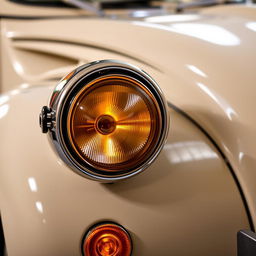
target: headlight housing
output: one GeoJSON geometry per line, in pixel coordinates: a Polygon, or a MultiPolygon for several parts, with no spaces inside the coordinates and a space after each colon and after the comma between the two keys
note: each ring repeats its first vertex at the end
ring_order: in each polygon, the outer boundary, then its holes
{"type": "Polygon", "coordinates": [[[158,155],[166,139],[168,128],[168,121],[166,103],[158,85],[144,72],[134,66],[116,61],[98,61],[80,67],[68,75],[57,85],[51,98],[48,107],[44,107],[40,119],[41,126],[44,133],[49,129],[49,134],[55,148],[65,162],[74,170],[80,174],[100,181],[111,182],[132,176],[144,170],[158,155]]]}

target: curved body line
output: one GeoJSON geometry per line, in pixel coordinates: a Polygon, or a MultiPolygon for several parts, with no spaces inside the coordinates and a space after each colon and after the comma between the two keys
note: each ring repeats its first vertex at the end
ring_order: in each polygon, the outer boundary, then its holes
{"type": "Polygon", "coordinates": [[[194,124],[200,131],[204,133],[205,136],[209,139],[221,156],[225,162],[236,184],[242,199],[246,212],[251,230],[255,232],[255,229],[253,221],[247,201],[245,195],[241,186],[239,180],[236,175],[233,169],[231,164],[228,159],[215,141],[207,131],[195,120],[188,114],[177,107],[168,101],[167,103],[169,107],[178,112],[194,124]]]}

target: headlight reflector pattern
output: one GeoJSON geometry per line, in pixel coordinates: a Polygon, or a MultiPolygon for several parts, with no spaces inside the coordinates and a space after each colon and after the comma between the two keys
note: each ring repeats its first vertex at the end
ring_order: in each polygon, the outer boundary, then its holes
{"type": "Polygon", "coordinates": [[[145,154],[149,154],[159,137],[159,129],[161,126],[161,114],[156,102],[150,92],[144,88],[136,81],[126,77],[117,76],[97,79],[83,88],[83,90],[76,96],[71,105],[67,121],[69,138],[75,150],[82,160],[93,166],[97,169],[111,172],[118,170],[128,170],[144,161],[145,154]]]}

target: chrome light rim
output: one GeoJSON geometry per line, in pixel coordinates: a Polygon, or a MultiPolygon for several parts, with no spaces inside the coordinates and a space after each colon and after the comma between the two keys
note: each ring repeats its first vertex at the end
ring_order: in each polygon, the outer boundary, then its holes
{"type": "Polygon", "coordinates": [[[169,128],[169,122],[167,110],[167,104],[162,92],[158,85],[147,73],[132,65],[114,60],[104,60],[90,63],[79,67],[59,82],[54,91],[48,105],[51,111],[51,115],[54,116],[52,126],[49,133],[50,140],[63,161],[74,171],[80,175],[95,180],[102,182],[112,182],[125,179],[131,177],[140,173],[150,166],[157,157],[163,147],[166,140],[169,128]],[[116,74],[125,76],[129,75],[132,79],[139,79],[139,82],[151,91],[156,98],[161,110],[162,118],[162,123],[161,132],[157,144],[154,148],[154,152],[145,160],[143,164],[124,173],[116,173],[106,174],[103,172],[97,172],[97,170],[89,166],[80,163],[76,157],[72,154],[69,146],[67,146],[67,142],[63,135],[63,116],[65,116],[64,112],[68,103],[68,99],[78,91],[79,91],[79,84],[87,78],[89,78],[110,75],[116,74]]]}

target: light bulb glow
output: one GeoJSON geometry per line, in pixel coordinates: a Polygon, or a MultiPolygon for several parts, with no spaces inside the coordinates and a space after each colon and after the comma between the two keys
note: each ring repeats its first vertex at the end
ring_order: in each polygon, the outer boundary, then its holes
{"type": "Polygon", "coordinates": [[[81,159],[97,169],[110,172],[120,170],[128,170],[144,161],[146,155],[150,152],[160,136],[159,132],[161,124],[161,114],[157,103],[150,91],[134,80],[126,77],[116,76],[110,76],[112,77],[100,78],[87,85],[81,90],[74,99],[71,105],[67,120],[68,134],[72,146],[81,159]]]}

